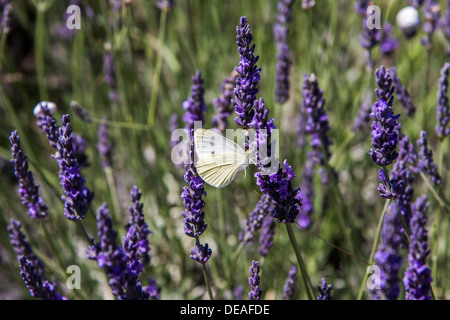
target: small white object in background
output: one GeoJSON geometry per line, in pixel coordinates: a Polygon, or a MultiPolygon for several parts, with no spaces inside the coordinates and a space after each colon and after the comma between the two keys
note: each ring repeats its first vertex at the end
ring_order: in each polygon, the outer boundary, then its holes
{"type": "Polygon", "coordinates": [[[41,105],[43,105],[47,107],[51,115],[52,114],[57,110],[57,107],[55,103],[46,101],[41,101],[34,107],[33,114],[36,116],[40,115],[42,113],[42,109],[41,105]]]}
{"type": "Polygon", "coordinates": [[[404,8],[399,11],[396,17],[396,22],[403,32],[406,37],[409,38],[413,37],[417,32],[420,25],[420,18],[417,9],[412,6],[409,6],[404,8]]]}

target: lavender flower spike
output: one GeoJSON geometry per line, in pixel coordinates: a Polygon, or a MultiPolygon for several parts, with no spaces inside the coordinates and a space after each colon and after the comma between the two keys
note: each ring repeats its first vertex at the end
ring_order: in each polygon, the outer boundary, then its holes
{"type": "Polygon", "coordinates": [[[39,186],[34,183],[32,172],[29,170],[27,157],[24,153],[20,144],[20,139],[16,130],[10,136],[12,159],[11,161],[14,166],[14,173],[19,182],[19,193],[22,203],[28,207],[28,215],[34,219],[46,217],[48,208],[44,201],[39,195],[39,186]]]}
{"type": "Polygon", "coordinates": [[[252,264],[252,265],[249,270],[250,274],[249,281],[249,283],[251,290],[248,295],[250,300],[260,300],[262,295],[262,292],[259,286],[260,282],[259,272],[260,272],[259,262],[254,260],[253,259],[252,264]]]}
{"type": "Polygon", "coordinates": [[[421,131],[421,138],[417,142],[418,147],[419,145],[420,150],[418,154],[418,161],[417,166],[419,170],[421,170],[429,176],[432,182],[436,185],[440,185],[441,181],[441,178],[438,172],[437,164],[434,163],[432,150],[428,148],[428,144],[427,135],[426,131],[421,131]]]}
{"type": "Polygon", "coordinates": [[[70,220],[78,220],[83,219],[88,209],[93,198],[93,194],[85,185],[85,179],[81,176],[80,171],[81,168],[75,156],[72,137],[72,128],[70,124],[70,119],[69,115],[64,115],[62,118],[62,125],[59,129],[59,135],[57,147],[58,152],[56,158],[60,168],[59,176],[63,190],[65,195],[60,198],[65,202],[64,209],[64,215],[70,220]]]}
{"type": "Polygon", "coordinates": [[[394,115],[392,107],[394,98],[393,93],[395,88],[392,84],[392,79],[389,70],[383,67],[376,70],[376,79],[379,89],[375,89],[375,92],[379,100],[373,105],[371,114],[370,115],[374,120],[372,126],[372,145],[370,153],[372,159],[378,166],[389,166],[398,156],[396,149],[399,137],[396,128],[398,125],[397,120],[400,115],[394,115]]]}
{"type": "Polygon", "coordinates": [[[228,118],[233,111],[234,111],[234,107],[231,102],[233,94],[237,73],[235,70],[229,76],[225,78],[222,84],[221,88],[221,92],[220,96],[212,101],[217,114],[212,117],[212,125],[216,128],[223,132],[228,126],[228,118]]]}
{"type": "Polygon", "coordinates": [[[391,69],[393,85],[395,86],[395,92],[398,100],[405,109],[407,115],[412,117],[416,111],[416,107],[413,103],[408,91],[406,87],[401,84],[400,79],[397,74],[396,68],[391,68],[391,69]]]}
{"type": "Polygon", "coordinates": [[[430,253],[430,251],[427,246],[427,232],[426,228],[427,218],[427,212],[429,205],[426,195],[418,198],[413,206],[413,215],[410,222],[411,238],[411,242],[409,246],[409,250],[408,259],[409,265],[405,273],[403,281],[405,288],[406,294],[405,298],[408,300],[431,300],[431,284],[433,280],[431,276],[431,271],[426,265],[426,260],[430,253]]]}
{"type": "Polygon", "coordinates": [[[297,273],[298,271],[296,266],[292,266],[290,271],[283,290],[282,299],[288,300],[286,299],[291,299],[294,297],[296,289],[297,273]]]}
{"type": "Polygon", "coordinates": [[[317,300],[332,300],[331,289],[332,291],[332,285],[328,285],[325,278],[322,279],[322,284],[321,286],[317,286],[318,289],[320,294],[317,298],[317,300]]]}
{"type": "Polygon", "coordinates": [[[263,220],[262,224],[260,237],[259,241],[260,247],[259,245],[258,251],[261,256],[267,256],[271,247],[272,247],[275,233],[275,228],[276,226],[274,218],[270,215],[266,215],[263,220]]]}
{"type": "Polygon", "coordinates": [[[236,109],[237,117],[235,117],[235,122],[239,125],[246,129],[252,126],[254,112],[253,108],[253,104],[256,99],[256,95],[258,92],[257,85],[260,79],[260,75],[261,69],[257,69],[257,63],[259,56],[254,56],[255,45],[250,46],[253,39],[248,22],[247,17],[241,17],[239,26],[236,28],[237,32],[236,38],[238,47],[238,51],[240,55],[240,59],[239,66],[235,68],[239,75],[236,80],[236,85],[234,91],[235,97],[232,101],[236,109]]]}
{"type": "MultiPolygon", "coordinates": [[[[441,76],[439,79],[439,87],[437,95],[438,104],[437,109],[437,120],[438,124],[436,127],[436,132],[438,137],[442,140],[450,134],[450,125],[449,127],[450,119],[450,110],[448,94],[448,79],[450,72],[450,63],[446,62],[440,72],[441,76]]],[[[450,18],[450,12],[449,15],[450,18]]]]}
{"type": "Polygon", "coordinates": [[[198,69],[196,73],[192,78],[191,96],[187,100],[183,102],[183,108],[186,112],[183,116],[183,120],[186,124],[186,129],[190,130],[194,128],[194,122],[199,121],[204,122],[204,114],[206,111],[206,105],[204,100],[204,96],[203,79],[199,70],[198,69]]]}
{"type": "Polygon", "coordinates": [[[52,113],[47,103],[40,102],[40,112],[36,115],[37,119],[36,124],[41,130],[41,132],[45,133],[50,145],[57,150],[57,146],[59,137],[59,127],[57,122],[55,118],[51,115],[52,113]]]}
{"type": "Polygon", "coordinates": [[[112,166],[112,153],[111,155],[112,148],[112,144],[110,140],[109,131],[105,123],[104,119],[101,124],[100,122],[98,133],[98,138],[97,149],[100,155],[101,159],[101,164],[103,168],[112,166]]]}
{"type": "Polygon", "coordinates": [[[439,3],[435,0],[425,0],[424,6],[422,10],[425,20],[422,27],[424,34],[425,32],[425,37],[421,39],[421,43],[425,46],[428,51],[431,47],[432,41],[432,37],[435,31],[438,27],[440,16],[440,7],[439,3]]]}

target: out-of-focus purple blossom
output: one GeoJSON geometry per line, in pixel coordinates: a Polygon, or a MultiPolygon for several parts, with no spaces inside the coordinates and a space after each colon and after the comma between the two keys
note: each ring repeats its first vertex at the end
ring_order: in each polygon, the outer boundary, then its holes
{"type": "Polygon", "coordinates": [[[250,275],[249,279],[249,283],[251,291],[250,291],[248,295],[250,300],[260,300],[262,295],[262,291],[259,286],[260,282],[259,272],[260,272],[259,262],[254,260],[253,259],[252,264],[252,265],[249,270],[250,275]]]}
{"type": "Polygon", "coordinates": [[[117,102],[119,99],[117,88],[116,74],[114,62],[114,57],[111,51],[106,51],[103,56],[103,75],[104,81],[109,87],[109,91],[108,96],[110,101],[113,102],[117,102]]]}
{"type": "Polygon", "coordinates": [[[56,159],[60,168],[59,177],[65,195],[60,198],[64,201],[64,215],[70,220],[79,220],[84,218],[87,211],[93,198],[93,194],[85,185],[85,179],[80,173],[81,168],[76,158],[73,145],[72,130],[70,123],[70,119],[69,115],[63,115],[62,120],[62,124],[59,130],[59,136],[57,146],[57,151],[56,159]]]}
{"type": "Polygon", "coordinates": [[[67,300],[67,298],[63,296],[56,291],[56,285],[48,280],[43,280],[41,275],[39,273],[37,268],[32,261],[28,260],[24,255],[19,258],[19,263],[21,270],[20,274],[30,292],[31,296],[44,300],[67,300]]]}
{"type": "Polygon", "coordinates": [[[293,298],[295,294],[296,289],[297,273],[298,271],[296,266],[292,266],[290,270],[284,286],[282,295],[282,299],[289,300],[293,298]]]}
{"type": "Polygon", "coordinates": [[[357,115],[354,120],[353,124],[352,129],[355,132],[359,132],[363,130],[367,127],[369,122],[370,122],[370,115],[372,106],[371,101],[371,97],[370,95],[366,95],[361,105],[361,107],[357,115]]]}
{"type": "Polygon", "coordinates": [[[225,78],[221,86],[221,91],[220,96],[212,101],[217,114],[212,117],[212,123],[213,127],[218,128],[221,132],[225,131],[228,126],[228,119],[231,114],[234,110],[233,104],[231,103],[237,74],[235,70],[232,74],[225,78]]]}
{"type": "Polygon", "coordinates": [[[278,222],[291,223],[295,223],[297,217],[302,205],[300,197],[298,195],[300,192],[300,188],[294,189],[292,182],[295,175],[286,159],[283,164],[284,170],[280,163],[278,169],[275,173],[269,175],[258,172],[254,175],[257,179],[257,184],[260,188],[262,192],[269,195],[272,201],[274,207],[272,211],[273,217],[277,219],[278,222]]]}
{"type": "Polygon", "coordinates": [[[403,190],[403,181],[400,181],[396,179],[390,179],[388,182],[388,177],[385,175],[388,175],[389,171],[388,172],[387,168],[385,173],[384,169],[379,169],[379,178],[380,186],[379,184],[378,190],[380,193],[381,197],[389,199],[396,199],[399,197],[403,190]]]}
{"type": "Polygon", "coordinates": [[[397,206],[395,203],[391,202],[388,207],[384,217],[381,233],[381,242],[378,247],[377,251],[374,255],[374,262],[380,269],[379,277],[377,285],[371,290],[374,300],[396,300],[400,293],[400,281],[399,274],[402,262],[402,257],[399,251],[402,244],[402,238],[401,225],[397,211],[397,206]]]}
{"type": "Polygon", "coordinates": [[[234,290],[233,292],[234,296],[234,300],[243,300],[244,289],[242,285],[238,285],[234,290]]]}
{"type": "Polygon", "coordinates": [[[290,22],[292,14],[292,7],[295,0],[280,0],[277,5],[278,11],[273,29],[274,37],[278,52],[277,56],[277,60],[275,86],[275,100],[280,103],[285,103],[289,98],[289,90],[290,86],[289,81],[289,70],[291,62],[291,55],[288,43],[288,23],[290,22]]]}
{"type": "Polygon", "coordinates": [[[428,200],[426,196],[420,196],[413,205],[413,214],[409,224],[409,226],[411,233],[408,258],[408,262],[409,264],[404,276],[403,281],[405,288],[405,300],[432,300],[431,289],[431,284],[433,280],[431,276],[431,269],[427,267],[426,260],[430,253],[427,244],[428,238],[426,226],[427,222],[427,213],[429,206],[428,200]]]}
{"type": "Polygon", "coordinates": [[[304,77],[304,81],[302,90],[303,94],[303,108],[307,114],[307,118],[305,128],[305,132],[311,136],[311,140],[310,144],[315,151],[316,149],[316,155],[320,157],[320,164],[323,165],[331,156],[330,147],[332,143],[328,137],[328,133],[330,129],[327,115],[324,108],[325,100],[323,96],[323,90],[320,89],[317,79],[314,74],[309,75],[305,74],[304,77]]]}
{"type": "Polygon", "coordinates": [[[391,34],[392,32],[392,27],[390,23],[386,22],[383,27],[382,36],[381,34],[380,50],[385,56],[389,56],[390,55],[398,48],[399,44],[397,39],[393,38],[391,34]]]}
{"type": "Polygon", "coordinates": [[[413,103],[408,91],[406,87],[402,85],[399,77],[398,76],[397,71],[395,67],[390,68],[391,71],[392,83],[395,88],[395,93],[398,100],[405,109],[407,115],[412,117],[416,111],[416,107],[413,103]]]}
{"type": "Polygon", "coordinates": [[[438,81],[438,88],[437,99],[438,103],[436,112],[437,116],[437,122],[436,131],[438,138],[442,140],[450,134],[450,110],[448,94],[448,79],[450,71],[450,63],[446,62],[440,72],[440,77],[438,81]]]}
{"type": "Polygon", "coordinates": [[[408,2],[409,4],[417,9],[418,9],[422,6],[425,1],[426,0],[408,0],[408,2]]]}
{"type": "Polygon", "coordinates": [[[128,263],[127,255],[122,247],[118,245],[116,240],[117,234],[113,227],[112,220],[110,216],[107,204],[103,203],[98,209],[97,214],[97,226],[99,242],[88,252],[88,258],[97,260],[98,266],[104,270],[108,279],[108,283],[112,290],[112,293],[120,300],[128,300],[132,299],[141,300],[147,300],[150,296],[148,291],[142,284],[137,275],[128,263]]]}
{"type": "Polygon", "coordinates": [[[97,149],[99,152],[101,159],[101,163],[102,167],[110,167],[112,164],[112,144],[110,140],[109,131],[105,123],[103,122],[99,124],[98,137],[97,149]]]}
{"type": "Polygon", "coordinates": [[[122,0],[109,0],[109,2],[112,7],[114,12],[120,12],[122,8],[122,0]]]}
{"type": "Polygon", "coordinates": [[[274,234],[275,236],[275,230],[276,224],[274,218],[270,215],[266,215],[263,219],[261,228],[261,232],[259,240],[259,246],[258,251],[261,256],[267,256],[273,244],[274,234]]]}
{"type": "Polygon", "coordinates": [[[420,149],[418,153],[418,160],[417,165],[418,169],[422,171],[429,176],[431,181],[438,186],[441,182],[441,178],[438,172],[437,164],[434,163],[433,158],[433,154],[432,150],[428,148],[428,144],[427,135],[426,131],[421,131],[421,136],[419,140],[418,138],[417,144],[420,149]]]}
{"type": "Polygon", "coordinates": [[[82,120],[85,122],[90,123],[92,123],[92,118],[86,109],[84,109],[77,101],[73,101],[70,103],[70,107],[71,109],[74,113],[77,116],[82,120]]]}
{"type": "Polygon", "coordinates": [[[264,217],[270,214],[273,208],[271,203],[270,198],[267,194],[263,194],[260,199],[257,203],[254,209],[249,215],[248,219],[246,222],[246,227],[244,232],[239,234],[239,239],[243,245],[251,243],[256,232],[261,228],[264,217]]]}
{"type": "Polygon", "coordinates": [[[156,5],[161,10],[168,10],[172,9],[174,5],[174,1],[172,0],[159,0],[156,5]]]}
{"type": "MultiPolygon", "coordinates": [[[[447,8],[444,15],[443,16],[440,23],[440,26],[444,34],[447,39],[447,41],[450,41],[450,0],[447,0],[446,5],[447,8]]],[[[448,56],[449,54],[450,56],[450,47],[448,47],[446,51],[448,56]]]]}
{"type": "Polygon", "coordinates": [[[354,9],[357,14],[363,17],[366,17],[367,13],[367,8],[372,4],[371,0],[357,0],[354,5],[354,9]]]}
{"type": "Polygon", "coordinates": [[[13,17],[13,9],[12,5],[9,1],[4,4],[3,3],[2,11],[1,24],[2,34],[7,34],[10,32],[11,26],[11,21],[13,17]]]}
{"type": "Polygon", "coordinates": [[[371,53],[372,49],[380,43],[382,34],[381,30],[376,28],[368,28],[368,20],[366,15],[363,20],[363,28],[360,34],[360,41],[361,45],[366,51],[365,56],[366,54],[366,63],[368,70],[372,70],[374,66],[374,61],[372,60],[371,53]]]}
{"type": "Polygon", "coordinates": [[[251,150],[256,150],[256,165],[260,171],[264,170],[272,161],[278,161],[275,159],[273,159],[272,150],[272,144],[271,135],[274,128],[275,130],[274,119],[272,118],[269,119],[269,109],[265,107],[263,98],[258,99],[260,100],[255,100],[254,105],[254,114],[253,123],[256,133],[255,139],[256,145],[250,146],[251,150]]]}
{"type": "Polygon", "coordinates": [[[10,218],[10,223],[7,229],[9,236],[11,245],[18,259],[21,257],[25,257],[35,268],[35,273],[40,276],[44,277],[45,270],[42,261],[37,257],[33,251],[31,246],[27,240],[26,237],[21,230],[22,226],[20,222],[10,218]]]}
{"type": "Polygon", "coordinates": [[[47,107],[47,103],[40,103],[41,111],[37,116],[36,124],[41,130],[41,132],[45,133],[50,145],[57,150],[57,146],[59,137],[59,127],[57,122],[55,118],[51,114],[51,110],[47,107]]]}
{"type": "Polygon", "coordinates": [[[312,8],[315,4],[315,0],[302,0],[302,9],[305,10],[312,8]]]}
{"type": "Polygon", "coordinates": [[[133,204],[129,209],[130,217],[130,221],[127,226],[127,232],[126,236],[122,238],[122,242],[124,250],[128,258],[129,266],[132,272],[137,275],[141,273],[144,267],[150,263],[150,254],[149,256],[150,249],[148,235],[151,233],[144,219],[143,206],[141,200],[142,192],[134,185],[130,193],[130,197],[133,204]]]}
{"type": "Polygon", "coordinates": [[[372,106],[371,118],[374,119],[372,126],[372,145],[370,153],[369,153],[373,161],[380,166],[388,166],[397,158],[398,154],[396,150],[398,142],[398,134],[396,128],[398,125],[397,120],[400,115],[394,115],[392,107],[394,98],[394,92],[395,88],[392,84],[392,80],[389,69],[387,69],[383,66],[375,71],[378,88],[374,90],[379,100],[372,106]]]}
{"type": "Polygon", "coordinates": [[[73,150],[76,158],[79,164],[82,168],[87,167],[90,165],[87,154],[86,155],[85,151],[87,147],[87,141],[80,135],[76,134],[72,134],[73,142],[73,150]]]}
{"type": "Polygon", "coordinates": [[[260,75],[261,69],[258,69],[256,64],[260,56],[254,56],[255,45],[250,46],[254,36],[251,33],[247,18],[243,16],[240,20],[239,26],[235,27],[237,32],[236,41],[240,58],[239,66],[235,67],[235,69],[239,75],[236,79],[236,85],[234,89],[235,96],[232,102],[236,109],[237,116],[234,121],[245,129],[247,129],[252,126],[253,118],[254,115],[253,104],[256,99],[256,95],[258,91],[257,85],[260,79],[260,75]]]}
{"type": "Polygon", "coordinates": [[[21,198],[22,204],[28,206],[27,214],[33,219],[42,218],[47,215],[48,207],[44,201],[39,195],[39,186],[35,184],[32,172],[29,169],[27,157],[24,153],[22,149],[17,131],[13,131],[9,139],[12,145],[11,149],[12,159],[11,161],[14,166],[14,176],[18,179],[19,185],[18,192],[21,198]]]}
{"type": "Polygon", "coordinates": [[[424,21],[422,29],[425,34],[425,36],[421,39],[421,43],[429,50],[431,47],[432,41],[432,37],[435,31],[438,27],[440,16],[440,7],[439,3],[435,0],[425,0],[425,4],[422,10],[424,17],[424,21]]]}
{"type": "Polygon", "coordinates": [[[203,77],[201,77],[201,73],[198,69],[195,74],[192,78],[191,95],[187,100],[183,102],[183,109],[185,110],[185,114],[183,116],[183,120],[186,124],[185,128],[189,130],[194,129],[194,122],[198,121],[204,122],[204,114],[206,111],[206,105],[204,99],[203,77]]]}
{"type": "Polygon", "coordinates": [[[304,166],[303,175],[303,181],[301,185],[301,189],[302,209],[299,214],[297,224],[303,228],[307,228],[311,222],[311,218],[310,218],[314,211],[314,199],[315,195],[314,188],[314,178],[315,166],[317,163],[317,158],[315,150],[308,152],[304,166]]]}
{"type": "Polygon", "coordinates": [[[205,264],[209,259],[212,253],[212,251],[209,247],[207,243],[205,245],[199,244],[194,247],[190,250],[191,256],[190,254],[190,258],[197,262],[201,264],[205,264]]]}
{"type": "Polygon", "coordinates": [[[333,300],[331,293],[332,287],[332,285],[328,285],[325,278],[324,279],[323,277],[321,286],[317,286],[317,287],[319,291],[319,295],[317,298],[317,300],[333,300]]]}

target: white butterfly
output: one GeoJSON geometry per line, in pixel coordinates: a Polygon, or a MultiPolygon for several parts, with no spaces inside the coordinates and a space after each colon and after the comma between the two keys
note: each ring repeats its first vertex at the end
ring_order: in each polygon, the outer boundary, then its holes
{"type": "Polygon", "coordinates": [[[197,171],[201,178],[207,183],[217,188],[221,188],[226,186],[234,180],[240,172],[244,170],[248,165],[248,154],[237,144],[233,141],[211,130],[201,129],[197,129],[194,133],[194,138],[195,150],[199,159],[196,164],[197,171]]]}

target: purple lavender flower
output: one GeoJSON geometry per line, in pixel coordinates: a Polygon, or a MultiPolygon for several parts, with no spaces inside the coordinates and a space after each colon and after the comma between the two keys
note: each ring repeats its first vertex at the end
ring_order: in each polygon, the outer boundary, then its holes
{"type": "Polygon", "coordinates": [[[231,100],[236,109],[237,116],[234,121],[245,129],[247,129],[252,126],[253,118],[254,115],[253,104],[256,99],[256,95],[258,92],[257,85],[260,79],[260,75],[261,69],[257,69],[256,64],[259,58],[254,56],[255,45],[250,46],[253,39],[248,22],[247,17],[241,17],[239,26],[236,27],[237,35],[236,37],[240,59],[239,66],[235,68],[239,75],[236,79],[236,85],[234,90],[235,98],[231,100]]]}
{"type": "Polygon", "coordinates": [[[376,78],[379,89],[375,89],[375,92],[379,99],[373,106],[371,116],[374,120],[372,126],[372,145],[370,153],[372,159],[378,166],[389,166],[398,156],[396,149],[398,142],[398,135],[396,128],[398,125],[397,120],[400,115],[394,115],[392,107],[394,98],[393,93],[395,89],[392,85],[392,79],[390,75],[389,69],[385,69],[383,65],[380,70],[376,69],[376,78]]]}
{"type": "Polygon", "coordinates": [[[250,291],[248,295],[250,300],[260,300],[262,295],[262,292],[259,286],[260,282],[259,272],[260,272],[259,262],[254,260],[253,259],[252,264],[252,265],[249,270],[250,275],[249,279],[249,283],[251,291],[250,291]]]}
{"type": "Polygon", "coordinates": [[[422,6],[425,1],[426,0],[408,0],[408,2],[409,4],[417,9],[418,9],[422,6]]]}
{"type": "Polygon", "coordinates": [[[117,84],[115,71],[114,60],[113,54],[109,51],[106,51],[103,56],[103,75],[104,81],[109,87],[109,91],[108,96],[110,101],[113,102],[117,102],[119,99],[119,97],[117,89],[117,84]]]}
{"type": "Polygon", "coordinates": [[[311,218],[310,218],[314,211],[314,199],[315,195],[314,188],[314,178],[315,166],[317,162],[318,157],[315,155],[317,151],[312,151],[308,152],[304,166],[303,175],[303,179],[301,191],[302,205],[302,209],[299,214],[297,224],[303,228],[307,228],[311,222],[311,218]]]}
{"type": "Polygon", "coordinates": [[[157,5],[158,9],[163,10],[168,10],[172,9],[174,5],[174,1],[172,0],[159,0],[157,3],[157,5]]]}
{"type": "Polygon", "coordinates": [[[187,100],[183,102],[183,108],[186,112],[183,116],[183,120],[186,125],[186,129],[190,130],[194,128],[194,121],[200,121],[204,124],[204,114],[206,111],[206,105],[204,100],[204,96],[203,79],[199,70],[197,70],[196,74],[192,77],[191,96],[187,100]]]}
{"type": "Polygon", "coordinates": [[[76,134],[72,134],[73,142],[73,149],[75,157],[82,168],[87,167],[90,165],[87,154],[86,155],[85,151],[87,147],[87,141],[80,135],[76,134]]]}
{"type": "Polygon", "coordinates": [[[267,194],[263,194],[260,199],[257,203],[254,209],[249,215],[248,219],[246,222],[246,227],[244,233],[239,233],[239,239],[243,245],[248,244],[252,242],[255,232],[260,229],[262,225],[264,217],[268,215],[273,209],[270,198],[267,194]]]}
{"type": "Polygon", "coordinates": [[[368,69],[371,70],[373,69],[374,63],[371,56],[372,49],[377,46],[380,42],[382,33],[380,29],[374,28],[370,29],[368,26],[368,21],[366,13],[363,20],[363,29],[360,35],[360,41],[361,45],[366,51],[366,64],[368,69]]]}
{"type": "Polygon", "coordinates": [[[422,10],[424,17],[424,22],[422,28],[426,36],[421,39],[421,43],[429,50],[431,47],[432,41],[432,37],[435,31],[438,27],[440,16],[440,8],[439,3],[435,0],[425,0],[425,4],[422,10]]]}
{"type": "MultiPolygon", "coordinates": [[[[447,9],[441,20],[440,25],[443,32],[448,41],[450,41],[450,0],[447,0],[446,4],[447,9]]],[[[450,55],[450,47],[448,47],[446,51],[447,55],[450,55]]]]}
{"type": "Polygon", "coordinates": [[[56,291],[56,285],[46,280],[42,281],[42,277],[39,273],[38,268],[34,265],[32,261],[28,260],[24,255],[19,258],[19,263],[21,270],[20,274],[30,292],[31,296],[45,300],[68,300],[56,291]]]}
{"type": "Polygon", "coordinates": [[[378,190],[380,193],[381,197],[388,199],[396,199],[399,197],[403,190],[403,181],[395,179],[389,179],[388,175],[389,171],[388,172],[387,168],[385,173],[384,169],[379,169],[379,180],[380,184],[378,188],[378,190]]]}
{"type": "Polygon", "coordinates": [[[439,87],[437,95],[438,104],[437,109],[437,120],[438,124],[436,127],[436,132],[438,137],[442,140],[450,134],[450,129],[449,125],[450,121],[450,111],[448,95],[448,78],[450,71],[450,63],[446,62],[440,72],[441,76],[439,79],[439,87]]]}
{"type": "Polygon", "coordinates": [[[359,132],[362,130],[364,130],[370,121],[370,115],[372,106],[371,101],[371,97],[370,95],[366,95],[362,103],[360,110],[354,120],[353,127],[352,125],[352,130],[355,132],[359,132]]]}
{"type": "Polygon", "coordinates": [[[278,222],[291,223],[295,222],[301,208],[301,199],[299,198],[300,188],[294,189],[292,185],[292,181],[295,175],[286,159],[283,164],[284,170],[280,163],[278,169],[275,173],[269,175],[258,172],[254,175],[257,179],[257,184],[260,188],[262,192],[269,195],[272,201],[274,207],[272,213],[273,217],[277,219],[278,222]]]}
{"type": "Polygon", "coordinates": [[[45,133],[50,145],[57,150],[57,146],[59,137],[59,126],[56,120],[52,115],[46,103],[40,103],[41,111],[37,116],[36,124],[41,130],[41,132],[45,133]]]}
{"type": "Polygon", "coordinates": [[[332,291],[332,285],[328,285],[325,278],[324,279],[323,277],[321,286],[317,286],[317,287],[319,291],[319,295],[317,298],[317,300],[332,300],[331,289],[332,291]]]}
{"type": "Polygon", "coordinates": [[[9,235],[11,245],[13,249],[16,254],[17,258],[24,257],[34,266],[36,274],[42,277],[44,277],[45,270],[42,261],[36,256],[21,229],[22,226],[20,222],[10,218],[10,224],[7,228],[9,235]]]}
{"type": "Polygon", "coordinates": [[[413,206],[413,215],[410,221],[409,226],[411,233],[408,258],[409,265],[405,273],[403,280],[405,287],[405,298],[408,300],[431,300],[431,284],[433,280],[431,276],[431,271],[426,264],[426,260],[430,253],[427,244],[428,239],[426,226],[427,222],[427,213],[429,206],[428,200],[426,196],[422,196],[418,198],[413,206]]]}
{"type": "Polygon", "coordinates": [[[275,130],[274,120],[273,118],[269,119],[269,109],[265,108],[263,97],[259,99],[254,101],[254,112],[253,124],[256,132],[255,139],[250,147],[253,154],[254,150],[256,153],[256,165],[260,171],[269,165],[273,161],[278,161],[273,158],[272,151],[272,142],[271,135],[274,128],[275,130]]]}
{"type": "Polygon", "coordinates": [[[395,89],[395,93],[397,97],[398,100],[405,109],[407,115],[412,117],[416,111],[416,107],[413,103],[408,91],[406,87],[401,84],[400,79],[397,74],[396,68],[392,66],[391,70],[393,87],[394,85],[395,89]]]}
{"type": "Polygon", "coordinates": [[[12,3],[8,2],[4,4],[3,5],[3,9],[2,13],[1,24],[2,34],[6,34],[10,32],[11,26],[11,21],[13,17],[12,11],[13,11],[12,3]]]}
{"type": "Polygon", "coordinates": [[[302,9],[305,10],[312,8],[315,4],[315,0],[302,0],[302,9]]]}
{"type": "Polygon", "coordinates": [[[441,178],[438,172],[437,164],[434,163],[432,150],[428,148],[428,144],[427,135],[426,131],[421,131],[421,138],[417,141],[417,145],[418,145],[420,149],[418,155],[418,161],[417,165],[418,169],[422,171],[429,176],[431,180],[434,184],[438,186],[441,182],[441,178]]]}
{"type": "Polygon", "coordinates": [[[80,173],[81,168],[75,156],[73,144],[72,132],[72,128],[70,124],[70,119],[69,115],[64,115],[62,118],[62,125],[59,129],[59,134],[56,159],[60,168],[59,177],[63,188],[64,194],[61,198],[64,202],[64,215],[70,220],[78,220],[83,219],[88,209],[93,198],[93,194],[85,185],[85,180],[80,173]]]}
{"type": "Polygon", "coordinates": [[[370,4],[371,4],[371,0],[357,0],[354,5],[354,9],[357,14],[363,17],[366,17],[367,13],[367,9],[370,4]]]}
{"type": "Polygon", "coordinates": [[[309,75],[305,74],[304,77],[304,81],[302,90],[303,94],[303,107],[306,111],[308,116],[306,121],[305,132],[312,136],[310,144],[316,152],[316,155],[320,156],[320,162],[322,165],[330,158],[331,154],[329,149],[332,144],[328,136],[328,132],[330,129],[327,115],[324,108],[325,100],[323,96],[323,90],[320,89],[317,79],[314,74],[309,75]]]}
{"type": "Polygon", "coordinates": [[[110,140],[109,131],[106,125],[103,120],[103,122],[99,124],[98,137],[97,149],[99,152],[101,159],[101,163],[102,167],[110,167],[112,164],[111,152],[112,150],[112,144],[110,140]]]}
{"type": "Polygon", "coordinates": [[[116,243],[117,233],[113,227],[107,204],[103,203],[98,209],[97,214],[97,224],[99,243],[90,249],[88,257],[91,259],[97,260],[98,266],[104,270],[108,278],[108,283],[111,288],[114,295],[120,300],[127,300],[131,299],[146,300],[149,298],[149,291],[142,287],[141,281],[136,277],[138,276],[128,263],[128,257],[123,248],[116,243]]]}
{"type": "Polygon", "coordinates": [[[82,107],[77,101],[73,101],[70,103],[70,107],[74,114],[79,117],[79,118],[85,122],[90,123],[92,123],[92,118],[87,110],[82,107]]]}
{"type": "Polygon", "coordinates": [[[271,247],[272,247],[275,233],[275,228],[276,226],[274,218],[270,215],[266,215],[263,219],[261,228],[261,232],[259,240],[259,247],[258,251],[261,256],[267,256],[271,247]]]}
{"type": "Polygon", "coordinates": [[[278,11],[273,29],[276,44],[278,52],[277,57],[278,62],[276,67],[275,92],[275,100],[280,103],[285,103],[289,98],[289,70],[291,62],[291,55],[288,43],[287,44],[288,36],[288,23],[290,22],[292,13],[292,7],[295,0],[280,0],[277,5],[278,11]]]}
{"type": "Polygon", "coordinates": [[[383,27],[380,44],[380,51],[384,54],[382,55],[388,56],[390,55],[398,48],[399,44],[397,39],[393,38],[391,34],[392,32],[392,27],[390,23],[386,22],[383,27]]]}
{"type": "Polygon", "coordinates": [[[226,77],[223,82],[221,88],[221,92],[220,96],[212,101],[217,114],[212,117],[212,125],[221,131],[225,131],[228,125],[228,118],[234,110],[233,104],[231,103],[235,84],[237,73],[235,70],[230,76],[226,77]]]}
{"type": "Polygon", "coordinates": [[[24,153],[20,144],[20,139],[16,130],[11,135],[9,139],[12,145],[11,149],[12,159],[11,161],[14,166],[14,173],[19,182],[19,186],[18,191],[21,198],[21,202],[28,207],[27,214],[33,219],[42,218],[47,215],[48,207],[44,201],[39,195],[39,186],[35,184],[32,172],[29,170],[27,157],[24,153]]]}
{"type": "Polygon", "coordinates": [[[150,249],[149,245],[148,236],[151,233],[144,219],[143,206],[141,199],[142,194],[136,186],[133,186],[130,196],[133,206],[129,207],[130,221],[127,226],[127,232],[126,236],[122,238],[123,247],[128,259],[131,271],[137,275],[141,273],[143,268],[150,263],[150,257],[149,253],[150,249]]]}
{"type": "Polygon", "coordinates": [[[205,245],[199,244],[192,248],[190,252],[191,253],[190,258],[197,262],[201,264],[205,264],[209,259],[212,253],[212,251],[209,247],[207,243],[205,245]]]}
{"type": "Polygon", "coordinates": [[[290,270],[283,289],[282,299],[289,300],[293,298],[295,294],[296,289],[297,273],[297,268],[296,266],[292,266],[290,270]]]}
{"type": "Polygon", "coordinates": [[[375,264],[380,268],[379,288],[375,288],[371,290],[374,299],[379,300],[383,299],[390,300],[396,300],[400,293],[400,281],[399,274],[402,262],[402,258],[399,251],[402,244],[401,224],[397,212],[397,206],[395,203],[391,202],[386,211],[382,227],[381,236],[381,242],[376,253],[374,255],[375,264]]]}

